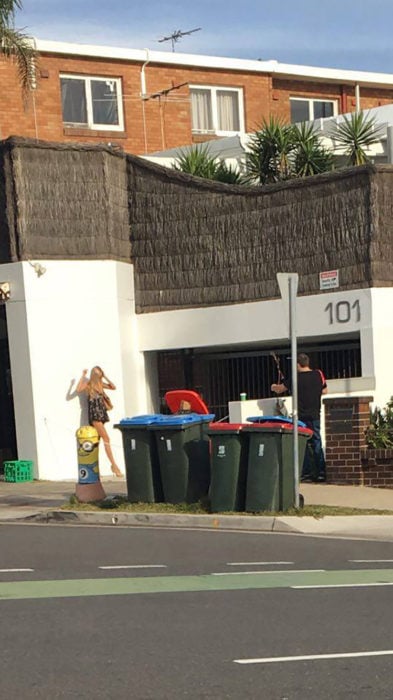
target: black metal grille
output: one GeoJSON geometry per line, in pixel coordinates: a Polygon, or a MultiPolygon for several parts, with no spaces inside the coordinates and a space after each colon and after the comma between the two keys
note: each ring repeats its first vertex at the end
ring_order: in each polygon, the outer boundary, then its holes
{"type": "MultiPolygon", "coordinates": [[[[183,388],[193,389],[201,394],[209,409],[218,419],[228,415],[228,401],[239,400],[240,392],[246,392],[248,399],[264,398],[272,396],[270,385],[277,380],[277,369],[270,350],[224,352],[197,352],[181,350],[158,353],[158,365],[160,398],[162,406],[165,392],[170,389],[183,388]]],[[[327,379],[347,378],[361,376],[360,340],[299,346],[299,351],[306,352],[310,357],[310,366],[322,369],[327,379]]],[[[282,347],[274,351],[280,362],[280,366],[284,376],[290,376],[291,364],[289,347],[282,347]]]]}

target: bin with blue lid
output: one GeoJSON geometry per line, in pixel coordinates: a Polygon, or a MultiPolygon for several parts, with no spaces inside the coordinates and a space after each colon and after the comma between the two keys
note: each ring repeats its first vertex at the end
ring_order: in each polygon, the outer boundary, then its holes
{"type": "Polygon", "coordinates": [[[164,499],[168,503],[194,503],[207,496],[210,482],[209,445],[208,441],[207,426],[214,416],[207,414],[203,415],[194,413],[188,414],[161,416],[161,420],[151,424],[147,430],[155,435],[158,454],[164,499]]]}
{"type": "Polygon", "coordinates": [[[247,474],[248,436],[243,432],[244,424],[221,423],[210,423],[208,430],[211,443],[210,457],[211,463],[210,502],[211,512],[244,511],[245,507],[246,480],[247,474]]]}
{"type": "MultiPolygon", "coordinates": [[[[244,425],[243,431],[249,436],[249,443],[247,481],[245,508],[246,512],[273,511],[285,511],[295,506],[295,488],[293,458],[293,422],[284,418],[270,417],[270,419],[244,425]]],[[[302,464],[307,442],[313,433],[303,423],[298,429],[299,463],[302,464]]]]}
{"type": "Polygon", "coordinates": [[[147,429],[163,417],[159,414],[150,414],[124,418],[113,427],[121,430],[126,468],[127,496],[129,501],[146,503],[163,502],[163,493],[157,448],[154,435],[147,429]]]}

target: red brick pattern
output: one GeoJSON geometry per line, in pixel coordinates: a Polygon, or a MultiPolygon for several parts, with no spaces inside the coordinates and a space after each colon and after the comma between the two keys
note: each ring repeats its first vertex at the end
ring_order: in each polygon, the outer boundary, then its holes
{"type": "MultiPolygon", "coordinates": [[[[251,132],[258,128],[264,118],[268,118],[270,114],[290,120],[290,96],[307,97],[321,97],[338,100],[339,112],[354,108],[354,87],[321,82],[273,78],[270,74],[177,66],[166,66],[149,63],[145,70],[147,93],[152,95],[170,87],[186,83],[183,87],[171,92],[169,96],[142,101],[140,94],[140,73],[142,64],[132,63],[121,60],[45,54],[40,57],[37,88],[24,107],[14,63],[0,57],[0,78],[2,86],[2,106],[0,114],[0,138],[16,135],[60,142],[116,142],[127,152],[141,154],[168,149],[199,141],[200,137],[192,135],[189,84],[236,87],[243,89],[246,132],[251,132]],[[120,78],[122,82],[125,124],[124,133],[115,132],[63,129],[59,73],[105,76],[120,78]]],[[[393,89],[381,88],[361,88],[361,108],[369,108],[393,102],[393,89]]]]}
{"type": "Polygon", "coordinates": [[[393,488],[393,449],[371,449],[363,448],[361,451],[361,460],[362,482],[364,486],[377,486],[381,488],[393,488]]]}

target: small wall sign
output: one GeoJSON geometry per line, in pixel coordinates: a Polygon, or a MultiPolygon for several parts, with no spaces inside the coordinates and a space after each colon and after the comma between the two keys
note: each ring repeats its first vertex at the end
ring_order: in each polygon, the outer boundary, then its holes
{"type": "Polygon", "coordinates": [[[330,289],[339,287],[339,272],[336,268],[336,270],[325,271],[319,273],[320,290],[330,289]]]}

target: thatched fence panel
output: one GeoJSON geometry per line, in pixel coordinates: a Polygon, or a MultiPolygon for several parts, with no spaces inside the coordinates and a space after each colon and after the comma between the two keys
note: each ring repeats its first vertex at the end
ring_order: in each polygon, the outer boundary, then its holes
{"type": "Polygon", "coordinates": [[[341,289],[393,285],[392,221],[393,217],[393,170],[391,166],[366,166],[265,187],[246,187],[211,182],[166,169],[139,158],[121,153],[107,146],[39,143],[14,137],[0,143],[0,262],[34,259],[113,259],[133,263],[135,268],[136,305],[138,312],[253,301],[279,296],[275,273],[282,271],[299,272],[299,294],[319,293],[319,272],[338,268],[341,289]]]}
{"type": "Polygon", "coordinates": [[[276,271],[295,271],[299,273],[299,293],[318,293],[320,271],[339,268],[341,289],[371,285],[369,258],[370,240],[370,192],[372,179],[377,176],[373,168],[358,168],[305,180],[265,187],[244,188],[208,182],[163,169],[139,159],[127,156],[130,198],[130,217],[132,236],[132,255],[136,270],[136,298],[138,310],[142,311],[256,300],[278,296],[276,271]]]}

